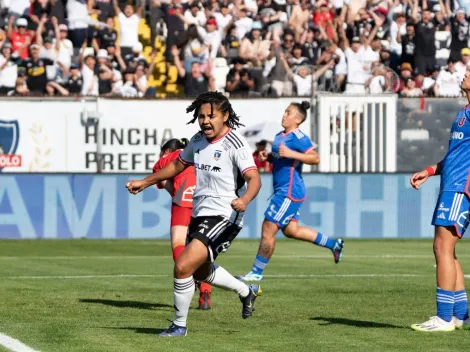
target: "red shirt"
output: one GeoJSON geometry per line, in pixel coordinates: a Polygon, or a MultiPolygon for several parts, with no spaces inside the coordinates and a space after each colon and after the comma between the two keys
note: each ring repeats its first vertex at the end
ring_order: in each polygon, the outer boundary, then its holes
{"type": "MultiPolygon", "coordinates": [[[[334,15],[331,11],[325,12],[318,11],[313,14],[313,20],[314,24],[318,27],[325,27],[327,21],[329,20],[333,23],[334,15]]],[[[326,31],[329,38],[333,38],[333,30],[332,26],[328,26],[327,30],[326,31]]]]}
{"type": "MultiPolygon", "coordinates": [[[[174,179],[167,180],[167,182],[171,182],[173,186],[172,202],[182,207],[192,208],[192,199],[195,188],[196,183],[196,179],[194,167],[192,166],[186,168],[183,172],[173,178],[174,179]]],[[[165,155],[157,161],[153,168],[153,173],[161,169],[162,169],[170,163],[178,158],[182,150],[178,150],[173,152],[172,152],[165,155]]],[[[157,184],[157,188],[161,189],[162,188],[161,184],[157,184]]]]}
{"type": "Polygon", "coordinates": [[[259,171],[260,172],[272,172],[273,169],[273,165],[266,160],[264,161],[260,161],[258,157],[258,153],[256,152],[255,152],[252,154],[254,159],[255,164],[259,171]]]}
{"type": "MultiPolygon", "coordinates": [[[[30,37],[29,34],[23,34],[23,35],[18,32],[14,31],[11,35],[11,39],[12,51],[13,52],[17,51],[26,41],[26,37],[30,37]]],[[[29,56],[28,47],[25,47],[19,54],[22,60],[26,59],[29,56]]]]}

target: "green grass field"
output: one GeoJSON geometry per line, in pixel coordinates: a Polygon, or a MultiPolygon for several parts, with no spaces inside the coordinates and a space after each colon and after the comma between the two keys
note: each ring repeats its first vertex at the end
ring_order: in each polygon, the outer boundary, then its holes
{"type": "MultiPolygon", "coordinates": [[[[84,240],[39,240],[35,241],[0,241],[0,332],[19,340],[32,348],[43,352],[92,351],[320,351],[462,351],[470,349],[470,332],[460,331],[432,334],[414,332],[409,329],[410,324],[423,321],[435,313],[435,284],[431,240],[347,240],[342,264],[335,265],[329,251],[308,244],[284,240],[277,243],[276,252],[266,271],[266,277],[262,285],[264,293],[257,301],[257,310],[251,319],[241,320],[241,304],[234,293],[213,289],[213,310],[208,312],[191,309],[188,324],[188,337],[181,339],[161,339],[155,335],[166,328],[173,316],[172,277],[172,260],[168,241],[118,240],[114,241],[84,240]]],[[[257,241],[236,240],[228,252],[219,257],[218,262],[233,274],[243,274],[249,270],[258,245],[257,241]]],[[[470,243],[463,240],[457,249],[464,267],[470,272],[470,243]]],[[[192,307],[198,304],[195,296],[192,307]]]]}

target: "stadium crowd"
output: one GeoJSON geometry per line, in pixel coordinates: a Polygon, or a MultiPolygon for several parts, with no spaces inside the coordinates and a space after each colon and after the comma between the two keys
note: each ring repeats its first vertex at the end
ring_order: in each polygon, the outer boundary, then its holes
{"type": "Polygon", "coordinates": [[[151,76],[162,75],[154,69],[158,60],[154,46],[157,39],[164,43],[165,52],[161,62],[167,72],[174,66],[184,95],[191,97],[208,90],[223,90],[232,96],[310,96],[314,90],[363,94],[393,91],[406,97],[429,96],[460,96],[459,83],[470,65],[469,28],[470,0],[204,0],[0,0],[0,94],[12,96],[37,95],[110,95],[126,97],[155,97],[156,89],[150,82],[151,76]],[[150,50],[146,51],[139,37],[139,28],[143,20],[151,30],[150,50]]]}

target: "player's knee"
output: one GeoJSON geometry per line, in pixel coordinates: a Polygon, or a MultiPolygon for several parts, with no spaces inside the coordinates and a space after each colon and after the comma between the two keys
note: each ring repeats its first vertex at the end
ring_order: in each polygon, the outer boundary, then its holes
{"type": "Polygon", "coordinates": [[[436,258],[448,256],[454,257],[454,248],[442,238],[443,237],[437,236],[434,241],[433,248],[434,254],[436,258]]]}
{"type": "Polygon", "coordinates": [[[278,229],[276,224],[272,223],[268,221],[264,221],[262,225],[262,234],[263,240],[273,240],[275,239],[275,235],[278,229]]]}
{"type": "Polygon", "coordinates": [[[288,226],[286,227],[282,230],[282,231],[285,237],[290,238],[295,238],[295,229],[292,228],[288,226]]]}
{"type": "Polygon", "coordinates": [[[185,278],[190,276],[193,274],[190,265],[185,261],[178,258],[175,263],[174,270],[174,276],[179,279],[181,278],[185,278]]]}

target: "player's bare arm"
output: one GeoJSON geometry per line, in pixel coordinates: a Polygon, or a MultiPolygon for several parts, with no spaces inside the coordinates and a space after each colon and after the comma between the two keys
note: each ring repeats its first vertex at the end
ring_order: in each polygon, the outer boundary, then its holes
{"type": "Polygon", "coordinates": [[[426,168],[426,169],[414,174],[411,178],[410,181],[411,186],[416,189],[419,189],[420,186],[426,182],[428,178],[434,175],[438,175],[441,173],[442,167],[442,160],[438,163],[430,166],[426,168]]]}
{"type": "Polygon", "coordinates": [[[242,197],[235,199],[232,201],[231,205],[233,209],[239,212],[244,212],[248,204],[255,198],[259,191],[261,187],[261,182],[259,172],[256,170],[251,170],[245,173],[244,178],[247,184],[247,189],[245,193],[242,197]]]}
{"type": "Polygon", "coordinates": [[[289,158],[297,160],[305,164],[312,165],[314,165],[319,164],[320,160],[318,153],[314,150],[311,150],[306,153],[302,153],[292,150],[283,144],[279,147],[279,155],[284,158],[289,158]]]}
{"type": "Polygon", "coordinates": [[[132,180],[127,183],[126,187],[130,193],[135,194],[139,193],[145,189],[160,182],[167,180],[177,175],[183,171],[187,166],[178,160],[174,160],[162,169],[148,176],[142,180],[132,180]]]}

